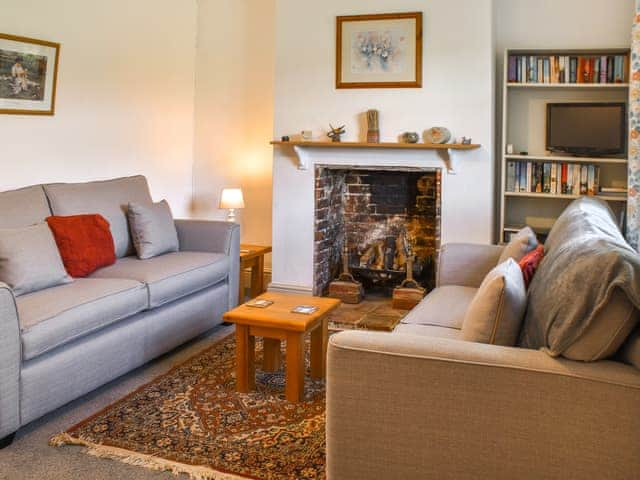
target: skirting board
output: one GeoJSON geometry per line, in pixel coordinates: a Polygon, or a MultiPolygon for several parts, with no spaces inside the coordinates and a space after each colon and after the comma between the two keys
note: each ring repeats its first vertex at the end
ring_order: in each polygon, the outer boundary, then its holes
{"type": "Polygon", "coordinates": [[[268,286],[267,290],[271,292],[287,293],[296,294],[312,295],[313,291],[312,287],[307,287],[296,285],[286,284],[271,282],[268,286]]]}

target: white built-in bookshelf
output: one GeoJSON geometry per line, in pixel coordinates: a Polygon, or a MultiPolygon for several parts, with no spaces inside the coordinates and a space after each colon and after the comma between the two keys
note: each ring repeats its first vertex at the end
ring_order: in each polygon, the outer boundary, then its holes
{"type": "MultiPolygon", "coordinates": [[[[500,201],[500,242],[507,241],[510,234],[529,224],[537,233],[544,234],[548,232],[555,220],[569,203],[581,195],[573,193],[547,193],[508,191],[507,186],[508,162],[524,162],[557,164],[592,165],[599,167],[600,187],[627,188],[627,159],[619,156],[605,157],[579,157],[546,153],[546,103],[593,102],[627,102],[629,93],[628,74],[628,48],[607,48],[602,49],[506,49],[504,58],[500,201]],[[541,57],[568,56],[625,56],[624,71],[624,80],[617,83],[555,83],[549,77],[543,82],[509,81],[509,60],[511,56],[537,56],[541,57]],[[508,144],[513,145],[513,153],[507,153],[508,144]],[[519,152],[528,152],[524,156],[519,152]]],[[[596,196],[607,201],[619,218],[626,207],[626,195],[601,193],[596,196]]]]}

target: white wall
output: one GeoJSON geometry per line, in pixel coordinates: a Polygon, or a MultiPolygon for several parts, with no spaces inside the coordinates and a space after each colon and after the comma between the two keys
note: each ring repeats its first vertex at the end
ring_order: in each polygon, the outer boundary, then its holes
{"type": "MultiPolygon", "coordinates": [[[[370,108],[379,108],[382,141],[396,141],[399,134],[407,130],[420,131],[438,125],[448,126],[455,136],[471,136],[483,148],[459,155],[459,172],[455,175],[443,174],[442,242],[465,241],[487,243],[492,240],[493,220],[493,136],[493,71],[492,0],[404,0],[400,6],[396,0],[379,0],[374,3],[366,0],[327,0],[320,2],[301,2],[297,0],[279,0],[277,4],[276,29],[275,135],[293,135],[303,129],[311,129],[321,138],[329,124],[346,124],[346,140],[364,139],[360,114],[370,108]],[[423,89],[338,90],[334,88],[335,62],[335,16],[341,15],[390,12],[395,11],[422,11],[424,15],[424,63],[423,89]]],[[[313,167],[306,171],[296,169],[292,151],[280,147],[274,154],[273,189],[273,280],[275,285],[309,289],[312,283],[313,227],[313,167]]],[[[317,162],[388,164],[443,167],[443,163],[434,152],[400,152],[319,153],[314,157],[317,162]]]]}
{"type": "Polygon", "coordinates": [[[271,245],[271,185],[272,149],[269,144],[273,130],[274,34],[275,0],[199,0],[198,31],[196,70],[194,171],[194,216],[206,218],[225,218],[226,212],[217,209],[221,189],[226,186],[240,186],[243,190],[246,208],[239,212],[242,242],[271,245]]]}
{"type": "Polygon", "coordinates": [[[61,46],[55,117],[0,115],[0,190],[37,183],[59,181],[80,181],[141,173],[147,176],[155,199],[167,198],[177,216],[185,216],[189,211],[192,177],[194,71],[196,16],[196,0],[111,0],[105,1],[67,0],[2,0],[0,8],[0,32],[58,42],[61,46]]]}

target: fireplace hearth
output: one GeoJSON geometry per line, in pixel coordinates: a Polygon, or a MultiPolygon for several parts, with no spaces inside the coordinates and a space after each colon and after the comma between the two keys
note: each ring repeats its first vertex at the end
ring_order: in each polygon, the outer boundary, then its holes
{"type": "Polygon", "coordinates": [[[407,278],[407,259],[413,259],[412,277],[418,285],[428,290],[433,289],[435,278],[435,260],[440,244],[441,171],[437,168],[357,167],[353,166],[317,165],[315,172],[315,234],[314,257],[314,295],[326,295],[331,281],[340,277],[346,263],[352,276],[364,286],[365,292],[382,292],[388,295],[407,278]]]}

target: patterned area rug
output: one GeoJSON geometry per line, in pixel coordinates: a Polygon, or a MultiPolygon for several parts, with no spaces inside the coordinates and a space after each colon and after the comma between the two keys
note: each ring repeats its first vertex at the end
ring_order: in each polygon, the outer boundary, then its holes
{"type": "Polygon", "coordinates": [[[87,453],[153,469],[170,471],[176,474],[185,473],[198,480],[212,480],[245,478],[258,479],[325,479],[325,404],[324,381],[313,380],[307,375],[305,382],[305,401],[295,404],[284,399],[284,372],[266,373],[261,371],[262,342],[256,339],[256,391],[248,394],[235,393],[235,340],[232,334],[223,340],[119,401],[50,440],[51,446],[80,445],[87,447],[87,453]]]}

